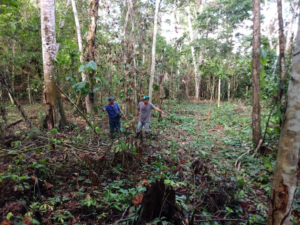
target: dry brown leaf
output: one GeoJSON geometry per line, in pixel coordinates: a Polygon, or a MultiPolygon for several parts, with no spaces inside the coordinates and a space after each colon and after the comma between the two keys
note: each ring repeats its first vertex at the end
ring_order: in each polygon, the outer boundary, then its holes
{"type": "Polygon", "coordinates": [[[17,202],[6,202],[6,204],[4,206],[2,211],[3,215],[7,215],[10,212],[15,215],[16,214],[20,213],[24,208],[24,207],[23,203],[17,202]]]}
{"type": "Polygon", "coordinates": [[[52,225],[52,221],[49,219],[44,219],[43,222],[44,225],[52,225]]]}
{"type": "Polygon", "coordinates": [[[50,183],[47,182],[43,184],[43,188],[44,187],[48,190],[50,188],[54,186],[50,183]]]}
{"type": "Polygon", "coordinates": [[[31,217],[29,217],[25,216],[22,221],[24,223],[27,225],[33,225],[33,223],[31,221],[31,217]]]}
{"type": "Polygon", "coordinates": [[[143,197],[143,194],[139,194],[141,195],[135,195],[135,196],[132,200],[133,205],[135,206],[139,205],[142,201],[143,197]]]}
{"type": "Polygon", "coordinates": [[[2,221],[0,225],[12,225],[12,222],[10,221],[5,220],[3,221],[2,221]]]}
{"type": "Polygon", "coordinates": [[[143,182],[144,185],[149,185],[149,183],[147,182],[148,181],[144,179],[143,182]]]}
{"type": "Polygon", "coordinates": [[[37,177],[33,175],[31,175],[31,179],[35,182],[33,183],[37,183],[37,177]]]}

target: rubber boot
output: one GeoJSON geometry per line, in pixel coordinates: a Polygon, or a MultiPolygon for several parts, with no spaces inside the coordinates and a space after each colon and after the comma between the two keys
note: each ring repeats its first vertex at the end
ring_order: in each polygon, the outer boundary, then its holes
{"type": "Polygon", "coordinates": [[[138,139],[140,135],[141,132],[137,132],[135,138],[138,139]]]}

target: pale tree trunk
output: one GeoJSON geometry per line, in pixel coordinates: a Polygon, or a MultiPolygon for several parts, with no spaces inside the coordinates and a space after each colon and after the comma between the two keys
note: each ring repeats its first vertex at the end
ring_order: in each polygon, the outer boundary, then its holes
{"type": "MultiPolygon", "coordinates": [[[[89,30],[87,38],[86,49],[86,56],[87,62],[91,61],[95,61],[95,37],[97,28],[98,10],[99,4],[99,0],[93,0],[91,1],[90,2],[90,13],[91,17],[90,21],[89,30]]],[[[90,89],[90,93],[85,98],[87,113],[88,113],[92,114],[92,108],[94,100],[93,85],[93,79],[95,72],[96,71],[92,70],[89,75],[90,89]]]]}
{"type": "MultiPolygon", "coordinates": [[[[165,79],[165,75],[162,75],[161,77],[159,87],[160,85],[159,92],[159,97],[160,99],[159,108],[162,109],[163,100],[165,97],[164,85],[165,79]]],[[[162,121],[162,115],[160,112],[159,115],[158,121],[162,121]]]]}
{"type": "MultiPolygon", "coordinates": [[[[15,49],[14,40],[11,40],[11,44],[12,54],[13,55],[11,64],[12,66],[11,71],[12,69],[12,77],[10,81],[11,83],[11,88],[14,93],[14,89],[15,75],[15,64],[14,60],[15,56],[15,49]]],[[[11,103],[14,103],[13,99],[10,93],[8,91],[8,93],[11,103]]]]}
{"type": "Polygon", "coordinates": [[[123,32],[123,36],[125,37],[127,28],[127,26],[129,18],[130,9],[130,5],[128,3],[128,8],[126,14],[124,26],[123,32]]]}
{"type": "Polygon", "coordinates": [[[292,0],[291,3],[291,8],[292,6],[291,11],[292,9],[291,16],[289,25],[289,29],[287,35],[285,48],[285,52],[289,52],[291,49],[291,45],[293,33],[293,28],[295,15],[300,3],[300,1],[298,2],[296,6],[295,7],[294,0],[292,0]]]}
{"type": "MultiPolygon", "coordinates": [[[[76,26],[77,34],[78,43],[78,47],[80,54],[80,63],[82,64],[84,63],[83,50],[82,39],[80,25],[78,17],[78,15],[75,0],[72,0],[72,5],[74,16],[76,26]]],[[[82,70],[81,76],[82,74],[82,81],[87,81],[87,77],[85,73],[82,70]]]]}
{"type": "Polygon", "coordinates": [[[200,79],[199,75],[197,71],[198,70],[197,65],[195,54],[194,45],[193,47],[194,36],[191,21],[191,16],[190,7],[188,4],[187,8],[188,20],[188,25],[190,37],[191,47],[191,52],[193,60],[194,69],[195,79],[195,99],[197,99],[199,98],[199,94],[200,90],[199,91],[200,83],[200,79]]]}
{"type": "Polygon", "coordinates": [[[229,82],[231,82],[229,77],[228,82],[228,101],[230,101],[230,87],[231,83],[229,82]]]}
{"type": "MultiPolygon", "coordinates": [[[[299,95],[300,85],[300,72],[299,68],[300,60],[300,53],[293,56],[291,79],[289,82],[287,107],[285,116],[283,121],[277,155],[276,165],[274,171],[274,177],[272,187],[271,200],[269,204],[269,208],[267,224],[269,225],[278,224],[290,224],[290,218],[294,196],[297,186],[297,177],[299,168],[300,144],[300,113],[299,109],[300,101],[299,95]]],[[[295,52],[300,52],[300,19],[299,17],[298,30],[295,43],[295,52]]]]}
{"type": "Polygon", "coordinates": [[[134,70],[135,68],[134,75],[134,91],[133,89],[134,95],[134,99],[133,103],[135,106],[135,108],[138,104],[137,93],[137,74],[136,70],[137,66],[136,53],[136,43],[135,26],[135,21],[134,17],[135,13],[133,7],[133,2],[132,4],[131,0],[128,0],[132,13],[133,14],[131,18],[132,18],[132,33],[131,31],[132,38],[133,52],[133,56],[134,70]]]}
{"type": "Polygon", "coordinates": [[[254,14],[253,21],[253,41],[252,46],[253,46],[252,69],[252,124],[253,138],[253,142],[257,145],[258,145],[260,140],[261,140],[261,129],[260,98],[260,60],[261,50],[260,45],[261,45],[260,22],[260,0],[253,0],[253,16],[254,14]]]}
{"type": "Polygon", "coordinates": [[[284,55],[285,47],[285,40],[283,27],[282,8],[282,4],[281,0],[277,0],[278,21],[279,25],[279,55],[280,77],[280,81],[279,94],[280,102],[282,99],[285,81],[285,76],[286,72],[285,67],[285,53],[284,55]]]}
{"type": "Polygon", "coordinates": [[[44,100],[46,107],[46,112],[45,125],[49,130],[53,129],[57,124],[61,127],[67,125],[67,122],[61,99],[60,91],[55,84],[55,80],[54,65],[53,63],[56,57],[57,51],[57,47],[55,29],[55,17],[54,0],[41,0],[41,29],[42,43],[43,61],[43,65],[45,86],[43,94],[44,94],[44,100]]]}
{"type": "Polygon", "coordinates": [[[60,29],[62,30],[64,26],[65,21],[65,17],[69,6],[71,2],[71,0],[67,0],[66,7],[66,9],[63,13],[63,14],[60,24],[60,29]]]}
{"type": "Polygon", "coordinates": [[[31,106],[32,102],[31,92],[30,83],[30,75],[27,71],[27,82],[28,96],[29,103],[31,106]]]}
{"type": "Polygon", "coordinates": [[[220,103],[221,91],[221,80],[219,77],[218,88],[218,107],[220,107],[220,103]]]}
{"type": "Polygon", "coordinates": [[[149,91],[149,95],[150,101],[152,101],[153,87],[154,78],[155,72],[155,61],[156,49],[156,45],[157,27],[157,23],[158,15],[160,0],[156,0],[156,5],[154,19],[153,39],[152,46],[152,58],[151,67],[150,78],[149,91]]]}

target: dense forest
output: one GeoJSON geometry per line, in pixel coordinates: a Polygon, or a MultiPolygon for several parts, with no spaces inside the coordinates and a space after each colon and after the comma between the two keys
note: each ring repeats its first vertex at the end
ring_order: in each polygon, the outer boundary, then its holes
{"type": "Polygon", "coordinates": [[[151,225],[239,224],[296,225],[300,222],[300,0],[196,0],[192,1],[162,0],[0,0],[0,225],[37,224],[120,224],[151,225]]]}

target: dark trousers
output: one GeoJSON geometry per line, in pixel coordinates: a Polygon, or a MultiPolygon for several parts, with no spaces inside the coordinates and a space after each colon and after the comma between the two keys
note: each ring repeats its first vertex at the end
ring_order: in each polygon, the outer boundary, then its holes
{"type": "Polygon", "coordinates": [[[109,119],[110,131],[111,134],[120,132],[121,124],[120,119],[109,119]]]}

